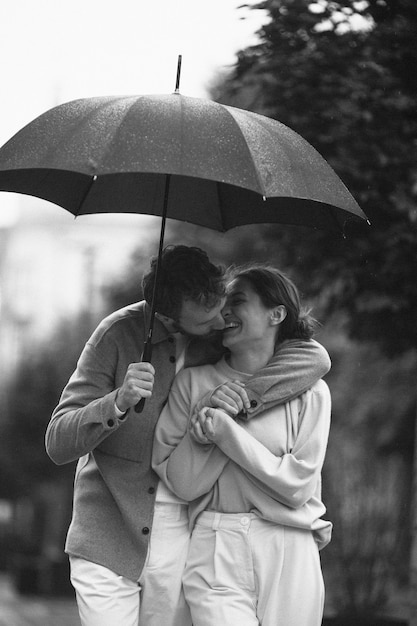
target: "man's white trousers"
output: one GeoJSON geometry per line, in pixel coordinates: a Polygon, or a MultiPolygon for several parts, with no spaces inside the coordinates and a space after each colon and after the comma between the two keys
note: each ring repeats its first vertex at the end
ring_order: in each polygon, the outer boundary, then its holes
{"type": "Polygon", "coordinates": [[[100,565],[72,556],[70,557],[71,571],[71,581],[75,589],[78,607],[82,626],[191,626],[191,618],[182,589],[182,579],[189,543],[188,506],[179,504],[156,503],[147,561],[138,583],[125,578],[100,565]]]}

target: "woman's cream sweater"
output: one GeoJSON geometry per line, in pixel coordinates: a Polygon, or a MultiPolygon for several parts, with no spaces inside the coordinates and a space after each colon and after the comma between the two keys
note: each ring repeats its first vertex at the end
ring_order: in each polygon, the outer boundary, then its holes
{"type": "Polygon", "coordinates": [[[201,510],[212,510],[225,513],[253,512],[262,518],[281,524],[313,531],[320,549],[330,541],[332,524],[321,518],[326,509],[321,499],[321,471],[325,456],[329,432],[331,404],[329,389],[323,379],[299,397],[284,404],[268,409],[260,415],[249,420],[235,420],[217,412],[214,418],[215,439],[212,444],[205,445],[195,442],[188,430],[190,419],[199,400],[209,391],[227,380],[240,380],[244,382],[251,376],[232,370],[224,358],[216,364],[182,370],[175,380],[167,404],[162,412],[156,428],[153,453],[153,467],[170,489],[180,497],[190,502],[190,521],[192,526],[201,510]]]}

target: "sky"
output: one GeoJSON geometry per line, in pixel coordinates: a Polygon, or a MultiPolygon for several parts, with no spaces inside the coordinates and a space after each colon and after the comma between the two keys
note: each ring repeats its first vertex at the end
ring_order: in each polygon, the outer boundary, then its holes
{"type": "Polygon", "coordinates": [[[254,41],[254,33],[261,22],[261,11],[238,10],[239,0],[157,0],[147,2],[140,0],[0,0],[0,52],[2,57],[0,139],[1,145],[23,125],[52,106],[77,98],[104,95],[166,93],[174,92],[178,54],[183,55],[180,91],[187,96],[206,97],[206,87],[215,71],[234,62],[236,50],[254,41]]]}
{"type": "MultiPolygon", "coordinates": [[[[182,55],[180,91],[185,96],[208,97],[207,89],[215,74],[234,63],[236,51],[256,41],[255,33],[264,20],[263,11],[238,8],[242,2],[237,0],[98,0],[0,0],[0,55],[2,59],[0,119],[0,146],[31,120],[54,106],[74,99],[94,96],[169,93],[175,90],[178,55],[182,55]]],[[[15,194],[0,193],[0,227],[17,217],[15,194]]],[[[246,4],[255,4],[254,0],[248,0],[246,4]]]]}

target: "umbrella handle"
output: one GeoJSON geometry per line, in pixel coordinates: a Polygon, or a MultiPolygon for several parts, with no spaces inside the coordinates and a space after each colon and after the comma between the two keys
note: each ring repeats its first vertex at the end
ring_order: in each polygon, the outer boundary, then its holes
{"type": "MultiPolygon", "coordinates": [[[[151,338],[148,338],[144,345],[144,348],[141,360],[143,362],[151,362],[152,352],[152,345],[151,338]]],[[[140,414],[143,410],[145,403],[145,399],[144,397],[136,404],[135,408],[135,412],[140,414]]]]}

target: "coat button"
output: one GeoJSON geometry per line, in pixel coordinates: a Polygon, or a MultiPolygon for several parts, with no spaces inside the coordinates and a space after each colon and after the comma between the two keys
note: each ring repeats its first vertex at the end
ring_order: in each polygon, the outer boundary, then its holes
{"type": "Polygon", "coordinates": [[[175,356],[170,356],[169,359],[171,363],[175,363],[176,361],[176,360],[175,356]]]}
{"type": "Polygon", "coordinates": [[[148,493],[151,494],[155,493],[155,488],[151,486],[151,487],[148,488],[148,493]]]}
{"type": "Polygon", "coordinates": [[[168,339],[169,342],[172,343],[174,342],[174,338],[171,336],[169,336],[168,339]]]}
{"type": "Polygon", "coordinates": [[[149,534],[150,530],[148,527],[144,527],[143,529],[142,527],[142,534],[147,535],[149,534]]]}
{"type": "Polygon", "coordinates": [[[256,400],[251,400],[250,404],[251,408],[255,408],[257,405],[258,404],[256,400]]]}
{"type": "Polygon", "coordinates": [[[108,421],[107,419],[107,426],[111,428],[113,427],[115,423],[113,419],[109,419],[108,421]]]}

